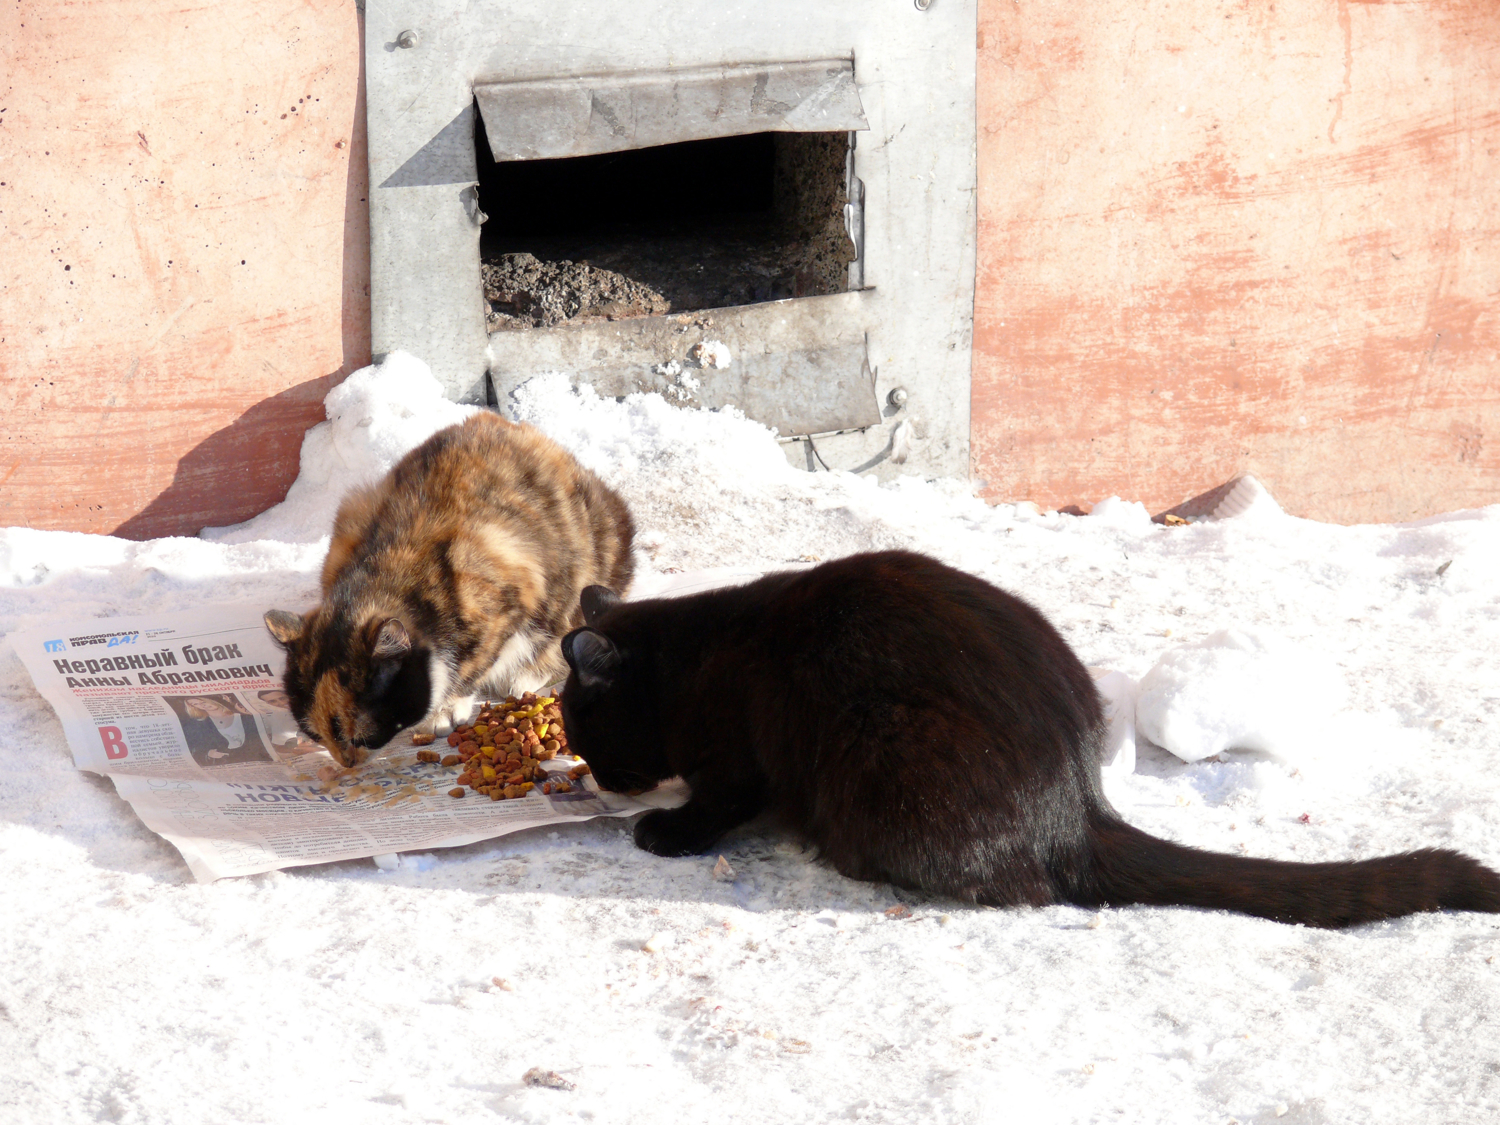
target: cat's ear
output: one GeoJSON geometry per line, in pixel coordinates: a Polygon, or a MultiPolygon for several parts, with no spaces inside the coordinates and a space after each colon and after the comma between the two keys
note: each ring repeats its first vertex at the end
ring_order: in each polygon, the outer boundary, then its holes
{"type": "Polygon", "coordinates": [[[303,630],[303,619],[299,616],[284,610],[272,609],[264,614],[263,619],[268,631],[276,643],[284,649],[299,639],[303,630]]]}
{"type": "Polygon", "coordinates": [[[561,647],[566,660],[578,678],[579,686],[586,688],[604,687],[612,682],[621,663],[621,654],[609,638],[585,626],[564,636],[561,647]]]}
{"type": "Polygon", "coordinates": [[[594,625],[601,615],[611,608],[621,603],[622,599],[616,592],[602,585],[591,585],[584,588],[580,597],[582,611],[586,625],[594,625]]]}
{"type": "Polygon", "coordinates": [[[404,624],[398,618],[388,618],[381,623],[372,648],[372,656],[379,661],[397,659],[409,652],[412,646],[411,638],[404,624]]]}
{"type": "Polygon", "coordinates": [[[403,658],[411,650],[412,644],[409,633],[399,619],[389,618],[379,623],[372,648],[371,675],[365,694],[371,698],[381,698],[385,696],[400,674],[403,666],[403,658]]]}

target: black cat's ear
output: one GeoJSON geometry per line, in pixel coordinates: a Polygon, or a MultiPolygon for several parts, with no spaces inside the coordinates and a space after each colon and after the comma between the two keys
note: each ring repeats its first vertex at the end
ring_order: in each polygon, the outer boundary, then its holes
{"type": "Polygon", "coordinates": [[[564,636],[561,646],[564,656],[575,674],[581,687],[590,688],[606,686],[612,682],[621,662],[620,652],[609,638],[585,626],[564,636]]]}
{"type": "Polygon", "coordinates": [[[272,609],[264,614],[263,619],[268,631],[276,643],[284,649],[299,639],[303,630],[303,619],[299,616],[284,610],[272,609]]]}
{"type": "Polygon", "coordinates": [[[586,625],[594,625],[601,615],[613,607],[621,603],[622,599],[618,594],[609,588],[601,585],[591,585],[583,589],[580,598],[582,611],[586,625]]]}
{"type": "Polygon", "coordinates": [[[389,618],[381,623],[372,648],[372,656],[377,660],[390,660],[404,656],[412,647],[410,635],[401,621],[396,618],[389,618]]]}

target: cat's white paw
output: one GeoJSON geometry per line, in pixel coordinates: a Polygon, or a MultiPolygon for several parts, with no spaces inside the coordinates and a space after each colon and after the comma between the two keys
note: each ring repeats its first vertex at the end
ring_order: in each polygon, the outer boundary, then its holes
{"type": "Polygon", "coordinates": [[[466,724],[473,713],[476,697],[471,695],[448,700],[427,720],[433,724],[432,733],[436,736],[445,736],[458,726],[466,724]]]}
{"type": "Polygon", "coordinates": [[[434,740],[445,737],[457,727],[467,723],[474,709],[475,697],[467,696],[445,702],[412,728],[414,733],[425,736],[431,736],[434,740]]]}

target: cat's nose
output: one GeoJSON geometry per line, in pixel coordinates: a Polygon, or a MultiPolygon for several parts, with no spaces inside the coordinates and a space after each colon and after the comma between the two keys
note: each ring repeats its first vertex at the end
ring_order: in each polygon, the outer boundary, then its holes
{"type": "Polygon", "coordinates": [[[356,744],[348,744],[329,746],[330,754],[345,768],[352,768],[361,764],[368,757],[367,752],[363,747],[356,744]]]}

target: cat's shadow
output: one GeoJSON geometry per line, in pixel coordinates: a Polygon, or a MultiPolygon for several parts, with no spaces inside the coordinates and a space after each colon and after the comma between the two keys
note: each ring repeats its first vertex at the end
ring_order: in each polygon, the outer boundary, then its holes
{"type": "MultiPolygon", "coordinates": [[[[974,906],[893,886],[848,879],[823,863],[769,812],[729,832],[707,854],[677,858],[661,858],[635,847],[632,833],[637,817],[599,817],[574,823],[543,825],[472,844],[403,854],[396,870],[380,871],[367,858],[287,870],[295,878],[391,882],[405,887],[468,891],[485,902],[511,900],[538,894],[638,904],[649,912],[652,904],[668,901],[741,909],[754,913],[784,910],[878,915],[904,907],[914,912],[943,913],[974,906]],[[731,870],[714,875],[721,855],[731,870]]],[[[1189,784],[1207,804],[1218,804],[1249,783],[1247,773],[1268,756],[1246,752],[1230,752],[1227,761],[1185,762],[1142,738],[1137,749],[1136,774],[1189,784]]]]}
{"type": "Polygon", "coordinates": [[[636,848],[631,834],[636,818],[599,818],[574,824],[546,825],[465,846],[403,854],[396,870],[379,871],[366,859],[287,870],[284,874],[296,878],[392,882],[407,888],[471,892],[484,902],[554,894],[572,899],[651,904],[669,901],[740,909],[755,913],[785,910],[862,914],[960,908],[962,904],[885,884],[866,883],[846,878],[822,862],[768,813],[729,832],[709,854],[665,859],[636,848]]]}

